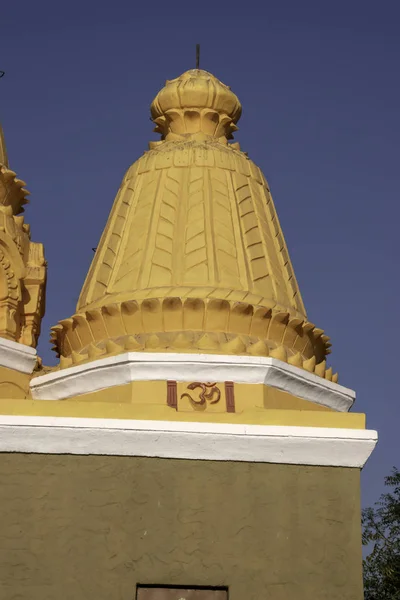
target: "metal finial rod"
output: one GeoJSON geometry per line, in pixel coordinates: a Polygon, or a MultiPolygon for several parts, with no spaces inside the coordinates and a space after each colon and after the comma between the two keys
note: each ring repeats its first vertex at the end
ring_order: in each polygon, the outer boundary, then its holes
{"type": "Polygon", "coordinates": [[[200,44],[196,44],[196,69],[199,70],[200,68],[200,44]]]}

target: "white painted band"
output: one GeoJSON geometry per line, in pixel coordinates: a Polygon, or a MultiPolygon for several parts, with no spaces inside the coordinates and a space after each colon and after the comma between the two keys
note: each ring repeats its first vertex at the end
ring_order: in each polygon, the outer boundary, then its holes
{"type": "Polygon", "coordinates": [[[47,400],[60,400],[136,381],[160,380],[195,381],[232,381],[237,383],[262,384],[277,388],[299,397],[339,411],[349,411],[355,399],[354,391],[324,379],[314,374],[279,360],[268,357],[260,357],[173,353],[151,353],[131,352],[97,360],[44,375],[33,379],[31,383],[32,396],[36,399],[47,400]]]}
{"type": "Polygon", "coordinates": [[[4,416],[0,417],[0,452],[12,452],[58,454],[140,456],[200,460],[237,461],[308,465],[353,467],[362,468],[376,445],[378,433],[370,430],[230,424],[156,421],[53,417],[4,416]]]}
{"type": "Polygon", "coordinates": [[[12,369],[19,372],[30,374],[32,373],[36,363],[37,355],[36,349],[4,338],[0,338],[0,366],[12,369]]]}

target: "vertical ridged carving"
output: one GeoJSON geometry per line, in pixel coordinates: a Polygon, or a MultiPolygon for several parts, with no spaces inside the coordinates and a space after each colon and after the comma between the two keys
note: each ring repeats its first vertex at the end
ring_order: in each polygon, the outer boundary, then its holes
{"type": "MultiPolygon", "coordinates": [[[[159,210],[158,214],[154,214],[156,232],[155,233],[154,250],[151,257],[151,265],[149,281],[149,286],[170,285],[173,283],[174,242],[178,236],[176,228],[178,212],[180,209],[179,204],[180,194],[182,190],[181,182],[183,170],[176,168],[172,168],[167,171],[163,182],[163,186],[159,210]]],[[[178,267],[178,277],[180,275],[178,267]]]]}
{"type": "MultiPolygon", "coordinates": [[[[266,212],[270,229],[278,255],[281,264],[279,268],[283,270],[286,276],[285,279],[286,288],[289,299],[289,304],[294,306],[300,312],[305,314],[305,309],[294,273],[284,238],[272,197],[266,184],[257,187],[263,190],[263,196],[265,193],[266,203],[266,212]]],[[[257,184],[253,184],[256,189],[257,184]]]]}
{"type": "Polygon", "coordinates": [[[214,237],[215,250],[217,261],[217,272],[218,282],[225,287],[241,288],[241,284],[236,251],[234,229],[232,218],[232,212],[231,199],[229,196],[229,189],[227,185],[227,176],[225,171],[221,169],[210,170],[210,199],[212,207],[212,227],[215,232],[214,237]]]}
{"type": "Polygon", "coordinates": [[[279,262],[279,254],[274,243],[274,236],[267,218],[266,209],[266,205],[268,202],[268,196],[264,187],[255,181],[249,178],[249,189],[253,199],[254,207],[263,248],[268,271],[272,279],[272,283],[277,301],[282,304],[287,305],[290,301],[285,282],[285,277],[279,262]]]}
{"type": "Polygon", "coordinates": [[[254,207],[254,203],[249,184],[249,178],[239,173],[234,174],[235,189],[240,217],[240,224],[250,271],[251,281],[253,285],[252,291],[257,292],[267,297],[275,297],[275,291],[266,260],[266,252],[260,230],[260,227],[254,207]]]}
{"type": "Polygon", "coordinates": [[[160,176],[160,172],[151,171],[140,175],[143,179],[141,191],[131,220],[128,235],[124,235],[124,245],[117,275],[113,287],[113,291],[132,289],[132,290],[139,286],[139,280],[144,264],[145,251],[148,249],[148,243],[149,231],[152,224],[152,217],[155,199],[160,176]]]}
{"type": "Polygon", "coordinates": [[[84,306],[87,302],[88,297],[95,299],[105,293],[111,278],[126,225],[126,220],[132,201],[132,191],[129,187],[129,183],[125,178],[124,182],[115,199],[111,213],[106,227],[101,237],[100,242],[84,284],[78,302],[78,306],[84,306]]]}
{"type": "Polygon", "coordinates": [[[204,169],[196,167],[190,169],[189,175],[187,207],[186,230],[179,233],[185,236],[184,265],[183,282],[188,284],[195,283],[199,281],[207,282],[211,277],[210,266],[207,259],[205,209],[204,169]]]}

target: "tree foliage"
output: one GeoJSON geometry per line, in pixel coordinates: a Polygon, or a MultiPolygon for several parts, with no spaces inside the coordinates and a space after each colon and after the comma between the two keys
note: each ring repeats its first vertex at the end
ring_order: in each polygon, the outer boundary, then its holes
{"type": "Polygon", "coordinates": [[[391,474],[385,478],[385,485],[392,489],[382,495],[374,507],[364,509],[362,514],[363,534],[363,544],[372,549],[364,561],[364,580],[365,600],[400,600],[400,471],[394,468],[391,474]]]}

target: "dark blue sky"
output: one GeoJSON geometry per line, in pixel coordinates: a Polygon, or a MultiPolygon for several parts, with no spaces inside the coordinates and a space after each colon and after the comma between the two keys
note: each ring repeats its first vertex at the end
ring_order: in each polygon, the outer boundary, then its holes
{"type": "Polygon", "coordinates": [[[400,2],[357,0],[326,2],[320,0],[179,2],[95,1],[14,0],[1,6],[0,66],[7,74],[0,82],[0,117],[5,131],[11,167],[26,181],[32,196],[25,215],[32,228],[32,239],[43,242],[49,264],[46,313],[39,350],[46,364],[54,364],[48,341],[49,327],[72,314],[88,268],[125,169],[147,149],[147,141],[157,139],[149,119],[149,104],[165,81],[194,66],[196,41],[202,44],[201,65],[233,88],[245,108],[236,139],[264,172],[269,181],[310,319],[333,338],[332,366],[339,371],[341,383],[358,391],[355,410],[367,413],[368,426],[379,430],[380,442],[363,473],[363,504],[371,504],[381,491],[383,478],[395,463],[400,467],[398,375],[400,368],[398,347],[399,325],[399,142],[400,124],[399,39],[400,2]]]}

